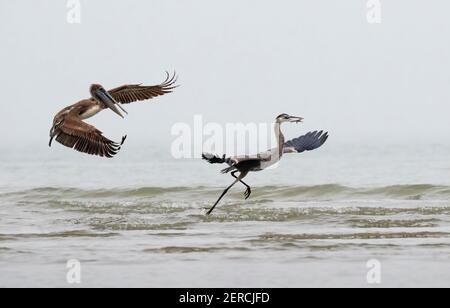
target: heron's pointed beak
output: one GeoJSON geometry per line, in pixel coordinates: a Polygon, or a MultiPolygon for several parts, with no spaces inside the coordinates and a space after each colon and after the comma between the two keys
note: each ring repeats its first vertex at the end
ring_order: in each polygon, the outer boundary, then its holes
{"type": "Polygon", "coordinates": [[[302,123],[304,119],[305,118],[299,117],[297,117],[291,116],[289,120],[292,123],[302,123]]]}
{"type": "MultiPolygon", "coordinates": [[[[125,118],[124,117],[118,108],[117,109],[118,104],[115,100],[106,90],[102,89],[101,89],[97,91],[97,94],[98,96],[105,105],[118,115],[123,118],[125,118]]],[[[126,114],[126,112],[123,108],[119,107],[125,112],[126,114]]]]}

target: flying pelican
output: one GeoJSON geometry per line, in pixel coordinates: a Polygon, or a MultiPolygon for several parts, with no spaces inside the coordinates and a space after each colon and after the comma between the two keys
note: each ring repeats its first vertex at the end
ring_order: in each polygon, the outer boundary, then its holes
{"type": "Polygon", "coordinates": [[[62,110],[55,116],[52,127],[50,131],[50,139],[49,146],[51,147],[53,139],[65,146],[76,150],[80,152],[103,157],[111,158],[118,153],[127,136],[123,137],[121,143],[114,142],[103,136],[102,132],[93,126],[82,121],[87,119],[108,108],[124,119],[124,117],[120,110],[128,114],[119,103],[126,104],[138,101],[148,100],[171,92],[177,87],[175,84],[177,80],[176,73],[171,78],[168,72],[167,77],[165,81],[159,85],[153,86],[131,85],[126,85],[107,91],[101,85],[97,84],[91,85],[90,90],[91,98],[83,100],[62,110]]]}
{"type": "Polygon", "coordinates": [[[226,158],[226,154],[222,157],[207,153],[202,154],[203,159],[212,164],[229,164],[228,168],[222,170],[223,175],[230,172],[235,180],[222,194],[217,201],[207,213],[207,216],[211,214],[218,204],[234,185],[239,182],[243,184],[247,189],[244,194],[246,201],[252,193],[251,187],[243,181],[249,172],[256,172],[264,170],[279,162],[283,155],[287,153],[301,153],[305,151],[309,151],[314,150],[322,146],[327,140],[329,136],[327,132],[319,131],[312,132],[290,141],[286,142],[280,126],[284,123],[301,123],[304,119],[300,117],[291,116],[287,114],[281,114],[276,118],[275,129],[275,134],[277,138],[278,147],[259,154],[253,157],[249,156],[238,156],[226,158]],[[239,176],[235,175],[239,172],[239,176]]]}

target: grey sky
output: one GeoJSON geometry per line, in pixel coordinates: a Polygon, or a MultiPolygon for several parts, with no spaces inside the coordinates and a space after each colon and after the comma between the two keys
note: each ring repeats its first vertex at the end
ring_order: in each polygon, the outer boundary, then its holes
{"type": "Polygon", "coordinates": [[[450,1],[383,0],[383,24],[371,25],[366,22],[366,0],[288,0],[281,1],[251,0],[212,1],[208,0],[166,0],[150,1],[82,0],[82,25],[66,24],[66,0],[33,0],[11,1],[1,0],[0,5],[0,81],[2,92],[0,128],[4,142],[13,143],[28,141],[46,146],[48,133],[54,114],[64,107],[88,96],[89,84],[96,82],[110,88],[127,83],[158,83],[163,80],[165,70],[177,70],[182,87],[172,94],[150,103],[138,103],[127,107],[130,114],[125,121],[110,112],[105,112],[90,121],[116,141],[124,133],[130,134],[130,143],[174,140],[169,131],[174,122],[193,122],[193,114],[202,114],[206,122],[265,122],[284,112],[306,117],[305,126],[288,129],[291,137],[310,129],[323,128],[331,131],[334,142],[342,143],[369,138],[374,142],[449,142],[450,126],[450,39],[450,1]]]}

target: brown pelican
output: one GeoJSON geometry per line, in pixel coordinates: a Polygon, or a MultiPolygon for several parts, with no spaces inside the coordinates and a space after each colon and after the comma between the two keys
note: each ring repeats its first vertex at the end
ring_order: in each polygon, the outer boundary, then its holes
{"type": "Polygon", "coordinates": [[[226,154],[222,157],[206,153],[203,154],[203,159],[212,164],[222,164],[226,163],[230,166],[222,171],[222,173],[230,173],[235,180],[222,194],[214,205],[206,214],[210,215],[221,200],[236,183],[241,182],[247,189],[244,195],[246,200],[250,197],[252,191],[250,186],[242,180],[251,172],[256,172],[264,170],[278,163],[284,154],[289,153],[301,153],[305,151],[309,151],[314,150],[322,146],[328,140],[329,134],[322,131],[312,132],[290,141],[286,142],[280,126],[284,123],[300,123],[304,119],[300,117],[290,116],[287,114],[281,114],[276,119],[275,128],[275,132],[277,139],[278,147],[259,154],[253,157],[246,156],[226,157],[226,154]],[[239,176],[235,175],[239,172],[239,176]]]}
{"type": "Polygon", "coordinates": [[[121,143],[117,143],[106,138],[101,131],[82,121],[95,115],[106,108],[110,109],[122,118],[124,117],[121,111],[127,113],[120,104],[127,104],[138,101],[148,100],[171,92],[177,87],[175,84],[177,80],[175,73],[172,78],[167,72],[167,78],[162,84],[154,86],[132,85],[126,85],[107,91],[101,85],[93,84],[90,88],[90,93],[93,97],[81,101],[60,111],[54,118],[53,125],[50,131],[50,139],[49,146],[51,147],[53,139],[68,147],[87,154],[110,158],[118,153],[126,138],[126,136],[122,138],[121,143]]]}

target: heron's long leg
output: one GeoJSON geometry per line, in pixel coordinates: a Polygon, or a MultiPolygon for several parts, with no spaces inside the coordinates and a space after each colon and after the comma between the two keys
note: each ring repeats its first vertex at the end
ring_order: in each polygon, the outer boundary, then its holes
{"type": "Polygon", "coordinates": [[[252,191],[250,186],[243,181],[241,180],[248,174],[243,174],[242,172],[239,178],[234,175],[239,171],[236,171],[231,174],[235,179],[239,180],[242,184],[246,186],[247,188],[246,192],[244,193],[245,199],[246,201],[251,195],[252,191]]]}
{"type": "Polygon", "coordinates": [[[238,178],[235,182],[226,189],[225,190],[217,201],[214,205],[207,213],[207,215],[210,215],[221,200],[235,184],[239,182],[238,178]]]}

